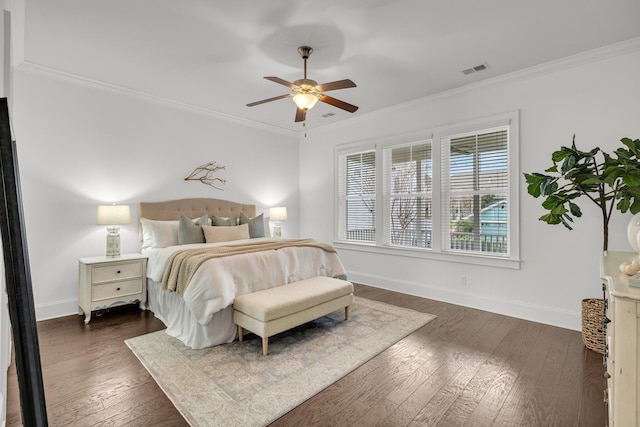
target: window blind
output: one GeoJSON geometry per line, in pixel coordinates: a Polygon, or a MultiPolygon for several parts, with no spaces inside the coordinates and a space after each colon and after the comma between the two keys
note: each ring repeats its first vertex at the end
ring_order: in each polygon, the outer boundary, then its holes
{"type": "Polygon", "coordinates": [[[432,230],[431,216],[432,208],[432,158],[431,141],[427,140],[399,146],[388,147],[383,150],[383,184],[385,213],[384,218],[385,242],[390,245],[431,248],[432,242],[431,236],[432,230]]]}
{"type": "Polygon", "coordinates": [[[489,253],[496,255],[509,255],[509,179],[508,148],[509,136],[508,127],[501,127],[471,134],[455,135],[443,139],[442,162],[443,183],[442,194],[443,205],[442,222],[444,250],[489,253]]]}
{"type": "Polygon", "coordinates": [[[339,200],[339,238],[343,240],[366,242],[376,242],[376,154],[374,150],[367,151],[349,154],[340,154],[339,159],[338,186],[339,200]]]}

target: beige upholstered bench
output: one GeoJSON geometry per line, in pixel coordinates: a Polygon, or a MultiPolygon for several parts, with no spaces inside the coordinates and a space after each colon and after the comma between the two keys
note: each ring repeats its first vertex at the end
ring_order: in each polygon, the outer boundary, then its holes
{"type": "Polygon", "coordinates": [[[243,342],[243,328],[249,330],[262,338],[263,350],[263,355],[267,355],[269,337],[343,308],[345,312],[345,320],[348,320],[348,309],[353,301],[353,285],[349,281],[320,276],[236,297],[234,303],[234,321],[238,326],[239,341],[243,342]]]}

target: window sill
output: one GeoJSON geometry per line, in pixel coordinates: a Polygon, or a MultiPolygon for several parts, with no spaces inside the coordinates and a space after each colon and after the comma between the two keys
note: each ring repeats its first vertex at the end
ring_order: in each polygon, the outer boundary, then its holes
{"type": "Polygon", "coordinates": [[[521,261],[518,259],[491,257],[473,254],[437,252],[429,249],[424,249],[387,246],[377,246],[370,244],[339,241],[335,241],[333,246],[337,249],[341,249],[360,252],[366,252],[394,256],[409,257],[423,259],[429,259],[439,261],[459,263],[494,267],[512,269],[520,269],[520,265],[521,261]]]}

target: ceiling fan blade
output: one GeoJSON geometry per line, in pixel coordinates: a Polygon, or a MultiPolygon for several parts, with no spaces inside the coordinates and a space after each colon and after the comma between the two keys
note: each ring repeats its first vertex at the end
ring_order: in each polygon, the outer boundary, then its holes
{"type": "Polygon", "coordinates": [[[298,107],[296,111],[295,122],[300,122],[305,121],[306,115],[306,110],[303,110],[299,108],[298,107]]]}
{"type": "Polygon", "coordinates": [[[254,106],[273,101],[280,99],[287,98],[292,96],[292,94],[284,94],[286,95],[282,95],[262,100],[254,102],[247,104],[248,108],[254,106]]]}
{"type": "Polygon", "coordinates": [[[326,103],[347,111],[352,113],[358,110],[359,107],[356,106],[337,99],[323,94],[319,94],[318,97],[319,101],[326,103]]]}
{"type": "Polygon", "coordinates": [[[288,87],[292,89],[296,89],[299,87],[298,86],[292,83],[277,77],[271,76],[266,76],[268,77],[264,77],[264,78],[273,82],[281,84],[288,87]]]}
{"type": "Polygon", "coordinates": [[[323,92],[340,89],[356,87],[355,83],[349,79],[342,80],[321,84],[316,87],[318,91],[323,92]]]}

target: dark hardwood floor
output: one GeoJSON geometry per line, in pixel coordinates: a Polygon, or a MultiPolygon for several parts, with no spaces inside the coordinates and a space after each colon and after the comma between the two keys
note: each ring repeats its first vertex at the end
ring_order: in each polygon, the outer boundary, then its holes
{"type": "MultiPolygon", "coordinates": [[[[403,426],[407,425],[470,426],[603,426],[605,422],[602,356],[584,348],[579,332],[573,331],[356,284],[356,295],[437,315],[437,319],[407,337],[279,419],[271,426],[403,426]]],[[[40,322],[38,326],[49,422],[53,426],[187,426],[185,421],[123,341],[128,338],[162,329],[164,325],[149,312],[141,312],[135,307],[113,309],[85,326],[81,316],[72,316],[40,322]]],[[[14,365],[9,371],[7,426],[21,425],[17,380],[14,365]]]]}

